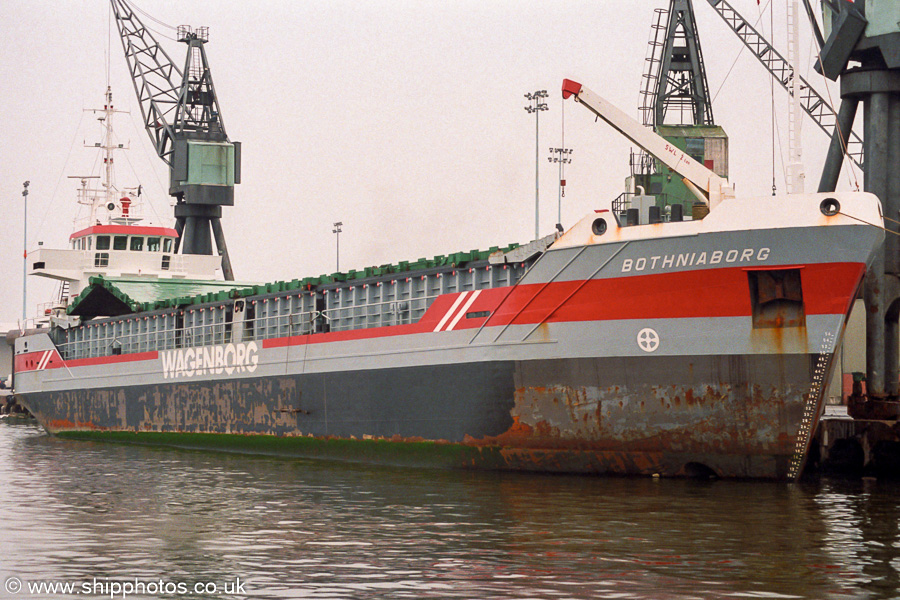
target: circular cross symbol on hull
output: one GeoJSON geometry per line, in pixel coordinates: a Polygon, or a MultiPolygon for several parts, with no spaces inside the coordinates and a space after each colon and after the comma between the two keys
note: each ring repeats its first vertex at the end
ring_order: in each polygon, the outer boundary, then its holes
{"type": "Polygon", "coordinates": [[[644,328],[638,332],[636,339],[639,347],[646,352],[651,353],[658,349],[660,342],[659,334],[653,328],[644,328]]]}

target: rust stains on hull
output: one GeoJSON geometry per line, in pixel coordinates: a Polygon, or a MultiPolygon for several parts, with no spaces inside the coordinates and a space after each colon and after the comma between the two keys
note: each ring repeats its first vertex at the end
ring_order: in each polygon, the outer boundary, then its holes
{"type": "Polygon", "coordinates": [[[624,393],[621,388],[521,387],[516,390],[512,426],[501,434],[480,439],[466,438],[463,443],[479,447],[497,447],[509,468],[533,470],[679,475],[692,463],[703,465],[719,476],[780,478],[792,453],[795,435],[790,428],[799,421],[802,405],[790,406],[774,388],[755,387],[734,402],[735,391],[726,385],[689,387],[669,386],[649,386],[645,393],[624,393]],[[760,474],[759,469],[764,463],[767,474],[760,474]]]}
{"type": "Polygon", "coordinates": [[[360,452],[364,461],[373,449],[390,456],[407,453],[403,448],[416,448],[416,455],[435,453],[441,466],[562,472],[677,475],[704,471],[724,477],[786,478],[810,389],[808,384],[813,362],[809,355],[788,356],[778,361],[750,356],[642,359],[591,359],[530,361],[369,372],[354,377],[343,373],[170,383],[95,390],[86,389],[29,394],[25,405],[51,431],[141,432],[147,439],[190,434],[210,447],[279,446],[279,440],[291,441],[291,453],[322,457],[336,448],[339,459],[360,452]]]}

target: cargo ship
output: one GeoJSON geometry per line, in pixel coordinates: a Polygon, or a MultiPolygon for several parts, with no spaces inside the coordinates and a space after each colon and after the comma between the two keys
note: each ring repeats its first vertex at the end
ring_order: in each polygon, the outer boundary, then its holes
{"type": "MultiPolygon", "coordinates": [[[[682,175],[710,211],[690,221],[595,210],[567,230],[527,243],[263,285],[218,281],[201,293],[155,296],[148,289],[193,284],[188,277],[137,278],[121,273],[92,274],[52,328],[15,340],[15,388],[20,400],[50,433],[68,438],[119,441],[410,465],[596,474],[691,475],[792,480],[801,474],[851,307],[873,254],[883,240],[880,202],[867,193],[804,194],[750,198],[736,197],[727,182],[578,83],[566,80],[562,90],[682,175]]],[[[148,232],[82,231],[85,256],[94,257],[108,235],[124,235],[121,253],[148,246],[148,232]]]]}

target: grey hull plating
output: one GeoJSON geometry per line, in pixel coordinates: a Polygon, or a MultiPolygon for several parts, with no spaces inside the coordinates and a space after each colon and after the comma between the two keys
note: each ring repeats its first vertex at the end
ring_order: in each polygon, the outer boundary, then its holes
{"type": "MultiPolygon", "coordinates": [[[[787,478],[819,355],[792,355],[773,362],[770,357],[746,356],[664,357],[526,361],[416,367],[365,371],[164,384],[30,394],[27,406],[52,429],[91,432],[94,438],[105,432],[135,432],[134,441],[142,441],[142,434],[166,432],[296,437],[308,442],[295,448],[295,454],[327,454],[327,440],[382,440],[387,444],[406,444],[412,441],[435,442],[443,465],[566,472],[678,475],[706,469],[727,477],[787,478]],[[459,446],[458,460],[446,462],[447,446],[459,446]],[[319,448],[308,440],[322,440],[319,448]]],[[[414,463],[431,463],[426,448],[415,455],[414,463]]],[[[340,458],[355,458],[342,447],[340,458]]],[[[364,443],[357,459],[366,460],[364,443]]],[[[183,445],[197,445],[186,435],[183,445]]]]}

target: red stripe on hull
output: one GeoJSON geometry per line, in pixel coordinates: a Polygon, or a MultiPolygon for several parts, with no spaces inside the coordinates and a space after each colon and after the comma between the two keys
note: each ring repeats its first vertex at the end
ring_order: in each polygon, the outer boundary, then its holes
{"type": "MultiPolygon", "coordinates": [[[[544,322],[604,321],[608,320],[749,317],[752,313],[749,283],[746,268],[734,268],[657,274],[609,279],[520,285],[510,288],[485,289],[468,309],[468,313],[490,311],[490,317],[462,318],[453,330],[479,328],[487,321],[487,326],[532,325],[544,322]]],[[[865,265],[860,263],[831,263],[804,266],[801,275],[806,315],[848,314],[858,286],[865,272],[865,265]]],[[[263,340],[264,349],[309,343],[323,343],[431,332],[451,308],[459,294],[448,294],[437,298],[419,323],[263,340]]]]}
{"type": "MultiPolygon", "coordinates": [[[[63,361],[57,351],[53,350],[53,354],[42,369],[70,368],[102,364],[123,363],[157,359],[159,354],[157,351],[78,359],[63,361]]],[[[15,372],[19,373],[38,370],[41,358],[46,351],[38,351],[19,355],[15,357],[15,372]]]]}
{"type": "MultiPolygon", "coordinates": [[[[544,322],[599,321],[609,320],[741,317],[752,315],[751,297],[747,273],[743,268],[723,269],[669,273],[598,280],[561,282],[545,286],[538,284],[518,287],[489,320],[489,325],[505,325],[509,323],[523,325],[544,322]]],[[[853,263],[807,265],[801,272],[804,306],[807,315],[846,314],[866,265],[853,263]]],[[[476,325],[460,323],[457,328],[471,327],[476,325]]],[[[476,305],[469,310],[489,310],[476,305]]]]}
{"type": "MultiPolygon", "coordinates": [[[[752,314],[750,291],[746,269],[739,267],[630,276],[618,278],[533,284],[482,290],[465,312],[491,312],[489,317],[467,318],[464,314],[454,326],[454,330],[478,328],[482,326],[531,325],[548,322],[606,321],[610,320],[748,317],[752,314]]],[[[828,263],[802,266],[801,278],[806,315],[847,314],[865,270],[865,265],[860,263],[828,263]]],[[[274,348],[312,343],[326,343],[426,333],[431,333],[452,308],[460,294],[446,294],[437,298],[417,323],[260,340],[263,348],[274,348]]],[[[56,352],[45,368],[75,367],[157,359],[158,351],[80,359],[63,363],[56,352]]],[[[42,352],[16,356],[16,372],[36,370],[42,352]]]]}

